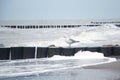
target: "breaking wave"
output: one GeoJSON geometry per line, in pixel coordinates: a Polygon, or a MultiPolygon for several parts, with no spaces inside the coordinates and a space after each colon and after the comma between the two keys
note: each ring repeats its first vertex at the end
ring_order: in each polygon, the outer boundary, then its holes
{"type": "Polygon", "coordinates": [[[85,51],[80,51],[78,52],[73,56],[64,56],[56,55],[52,57],[48,58],[32,59],[17,60],[5,61],[1,61],[0,66],[0,79],[7,78],[7,77],[11,77],[24,76],[37,75],[42,73],[53,72],[63,70],[73,69],[76,68],[81,68],[81,70],[84,66],[93,65],[101,64],[115,61],[117,60],[114,58],[110,58],[104,57],[102,53],[95,52],[85,51]]]}

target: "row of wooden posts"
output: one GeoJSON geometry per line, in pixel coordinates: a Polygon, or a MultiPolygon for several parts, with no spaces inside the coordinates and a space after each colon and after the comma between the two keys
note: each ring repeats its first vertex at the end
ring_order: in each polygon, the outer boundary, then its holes
{"type": "Polygon", "coordinates": [[[12,59],[10,60],[20,59],[24,59],[37,58],[41,58],[52,57],[54,55],[59,55],[68,56],[72,56],[76,53],[81,50],[84,51],[98,52],[102,53],[106,56],[116,56],[120,55],[120,48],[119,46],[117,47],[85,47],[69,48],[63,48],[59,47],[57,48],[41,47],[16,47],[4,48],[0,48],[0,60],[7,60],[12,59]]]}

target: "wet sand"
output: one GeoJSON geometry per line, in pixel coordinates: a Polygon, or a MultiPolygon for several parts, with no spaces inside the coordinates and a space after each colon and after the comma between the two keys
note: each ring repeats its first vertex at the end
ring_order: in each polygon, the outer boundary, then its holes
{"type": "Polygon", "coordinates": [[[118,60],[117,61],[109,63],[108,63],[97,65],[84,67],[84,69],[104,69],[115,70],[120,71],[120,56],[116,56],[118,57],[114,57],[118,60]]]}
{"type": "Polygon", "coordinates": [[[96,80],[102,79],[102,80],[120,80],[120,56],[117,56],[115,57],[118,60],[114,62],[111,62],[111,63],[99,64],[99,65],[94,65],[94,66],[87,66],[87,67],[83,67],[83,69],[85,69],[85,70],[92,70],[93,73],[90,74],[94,74],[95,77],[96,78],[96,80]],[[98,77],[98,75],[101,75],[102,74],[102,75],[107,75],[107,77],[101,78],[101,77],[98,77]],[[99,72],[96,73],[95,75],[93,71],[96,71],[99,70],[99,72]],[[107,74],[104,74],[105,72],[107,72],[107,74]],[[113,75],[110,75],[112,73],[113,75]],[[113,75],[115,75],[113,76],[113,75]],[[116,75],[116,76],[115,76],[116,75]]]}
{"type": "Polygon", "coordinates": [[[117,61],[115,62],[103,64],[93,66],[89,66],[83,68],[85,69],[107,69],[116,70],[120,71],[120,61],[117,61]]]}

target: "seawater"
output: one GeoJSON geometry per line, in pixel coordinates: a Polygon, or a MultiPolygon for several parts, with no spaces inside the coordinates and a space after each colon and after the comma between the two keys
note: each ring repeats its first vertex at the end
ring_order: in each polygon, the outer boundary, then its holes
{"type": "Polygon", "coordinates": [[[119,38],[120,32],[120,27],[117,27],[113,25],[102,25],[104,26],[92,27],[88,27],[82,26],[78,28],[62,28],[58,29],[54,28],[40,29],[17,29],[1,28],[0,26],[0,47],[3,46],[7,47],[25,46],[32,46],[48,47],[50,45],[55,45],[57,47],[68,47],[68,44],[66,44],[64,36],[66,36],[75,40],[80,41],[79,43],[72,44],[72,47],[78,47],[89,46],[91,47],[96,46],[109,45],[113,45],[120,44],[120,36],[119,38]]]}
{"type": "MultiPolygon", "coordinates": [[[[73,56],[64,56],[56,55],[50,58],[31,59],[21,60],[2,61],[0,63],[0,80],[62,80],[60,79],[67,80],[70,78],[72,78],[76,75],[74,74],[80,73],[76,70],[80,69],[78,70],[82,71],[84,66],[93,65],[95,65],[105,63],[116,61],[116,59],[112,58],[110,58],[104,57],[102,53],[93,52],[85,51],[80,51],[73,56]],[[69,73],[71,73],[71,77],[70,75],[69,73]],[[68,76],[68,78],[67,78],[66,76],[68,76]],[[73,77],[72,75],[73,73],[73,77]],[[59,75],[59,79],[58,78],[59,75]],[[66,79],[64,78],[66,77],[66,79]],[[78,73],[75,73],[76,72],[78,73]]],[[[75,79],[70,79],[73,80],[75,79]]]]}

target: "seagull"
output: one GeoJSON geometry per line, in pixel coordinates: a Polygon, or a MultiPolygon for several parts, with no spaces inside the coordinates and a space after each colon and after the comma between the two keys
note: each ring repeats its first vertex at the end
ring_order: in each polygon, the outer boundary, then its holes
{"type": "Polygon", "coordinates": [[[65,42],[70,45],[69,46],[71,49],[71,44],[80,42],[81,41],[77,41],[73,39],[64,37],[65,38],[66,38],[65,42]]]}

